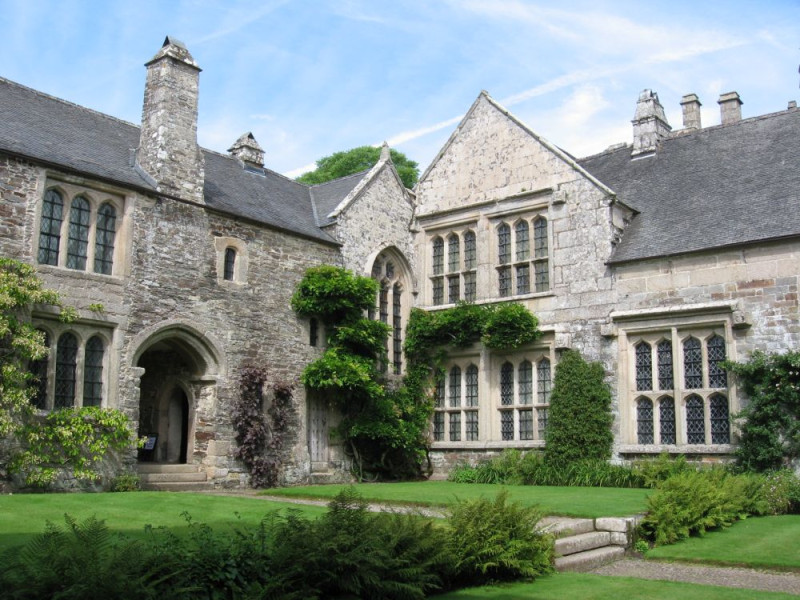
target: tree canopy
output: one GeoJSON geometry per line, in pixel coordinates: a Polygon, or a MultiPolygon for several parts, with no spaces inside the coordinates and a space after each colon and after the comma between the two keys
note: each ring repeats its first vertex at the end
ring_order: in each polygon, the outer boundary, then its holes
{"type": "MultiPolygon", "coordinates": [[[[318,184],[370,169],[378,162],[381,152],[381,147],[362,146],[345,151],[337,152],[316,161],[317,168],[298,177],[297,181],[311,185],[318,184]]],[[[419,175],[419,171],[417,162],[410,160],[402,153],[390,148],[390,155],[393,163],[405,187],[412,188],[417,182],[419,175]]]]}

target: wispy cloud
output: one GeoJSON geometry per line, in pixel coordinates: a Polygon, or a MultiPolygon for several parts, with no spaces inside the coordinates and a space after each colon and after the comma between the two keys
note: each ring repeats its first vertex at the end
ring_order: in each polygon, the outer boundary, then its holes
{"type": "Polygon", "coordinates": [[[237,33],[260,20],[277,9],[287,4],[289,0],[279,0],[268,3],[256,10],[234,10],[229,12],[223,20],[224,24],[214,31],[191,41],[192,45],[200,45],[237,33]]]}

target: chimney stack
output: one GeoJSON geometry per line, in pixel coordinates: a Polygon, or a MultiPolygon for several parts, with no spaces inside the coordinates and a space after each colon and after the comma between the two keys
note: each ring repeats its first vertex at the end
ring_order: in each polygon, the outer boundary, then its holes
{"type": "Polygon", "coordinates": [[[660,102],[657,94],[649,89],[645,89],[640,93],[633,121],[633,142],[632,157],[642,157],[655,153],[661,141],[670,134],[671,128],[667,121],[663,107],[660,102]]]}
{"type": "Polygon", "coordinates": [[[228,151],[231,155],[240,160],[247,166],[261,169],[264,165],[264,152],[256,140],[251,132],[247,132],[238,138],[228,151]]]}
{"type": "Polygon", "coordinates": [[[683,111],[683,125],[685,129],[693,129],[697,130],[702,128],[701,121],[701,110],[700,112],[701,103],[697,95],[691,92],[690,94],[684,95],[680,103],[683,111]]]}
{"type": "Polygon", "coordinates": [[[203,204],[204,161],[197,142],[197,126],[199,74],[201,70],[183,43],[167,36],[160,51],[145,65],[147,69],[139,147],[137,153],[137,163],[156,183],[158,191],[203,204]]]}
{"type": "Polygon", "coordinates": [[[721,117],[721,123],[724,125],[734,123],[741,120],[741,105],[743,104],[738,93],[734,91],[722,94],[721,93],[718,103],[720,105],[721,117]]]}

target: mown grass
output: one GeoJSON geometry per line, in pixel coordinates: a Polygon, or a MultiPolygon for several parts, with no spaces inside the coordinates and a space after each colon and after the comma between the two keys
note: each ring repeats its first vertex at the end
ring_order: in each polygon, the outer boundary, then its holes
{"type": "Polygon", "coordinates": [[[166,492],[131,492],[96,494],[26,494],[0,495],[0,548],[23,544],[43,532],[47,521],[63,526],[65,512],[80,521],[92,515],[104,520],[111,531],[135,537],[145,535],[145,525],[168,528],[179,535],[187,531],[187,522],[182,513],[188,513],[194,522],[203,522],[220,531],[236,526],[256,525],[270,511],[292,508],[312,516],[321,515],[327,508],[266,501],[257,497],[238,497],[166,492]]]}
{"type": "Polygon", "coordinates": [[[520,583],[487,587],[472,588],[437,596],[435,600],[459,600],[478,599],[501,600],[559,600],[577,598],[584,600],[617,600],[624,598],[654,600],[787,600],[798,597],[788,594],[674,582],[656,581],[624,577],[617,577],[572,573],[562,573],[538,579],[531,583],[520,583]]]}
{"type": "MultiPolygon", "coordinates": [[[[369,501],[413,504],[425,506],[447,506],[455,501],[483,497],[493,497],[502,489],[508,490],[509,499],[526,506],[539,505],[545,514],[578,517],[625,516],[643,512],[646,506],[646,497],[653,490],[639,489],[560,487],[520,486],[485,484],[466,484],[438,481],[381,483],[358,484],[354,486],[360,495],[369,501]]],[[[267,490],[266,494],[280,496],[328,499],[336,495],[345,485],[320,485],[267,490]]]]}
{"type": "Polygon", "coordinates": [[[647,558],[738,566],[761,567],[800,571],[800,515],[781,515],[768,517],[752,517],[736,523],[730,527],[709,532],[703,537],[690,538],[676,544],[654,548],[648,554],[647,558]]]}

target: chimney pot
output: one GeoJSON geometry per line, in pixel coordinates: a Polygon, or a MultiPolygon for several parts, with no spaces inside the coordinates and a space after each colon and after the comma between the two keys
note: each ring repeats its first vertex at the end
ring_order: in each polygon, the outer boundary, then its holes
{"type": "Polygon", "coordinates": [[[797,108],[797,102],[793,100],[788,102],[787,110],[792,110],[797,108]]]}
{"type": "Polygon", "coordinates": [[[701,129],[701,110],[700,112],[701,103],[697,95],[692,93],[683,96],[680,103],[683,111],[683,125],[685,129],[701,129]]]}
{"type": "Polygon", "coordinates": [[[743,103],[738,93],[734,91],[722,94],[721,93],[718,103],[720,105],[721,117],[721,123],[724,125],[734,123],[741,120],[741,106],[743,103]]]}

